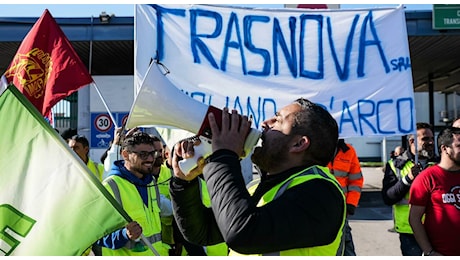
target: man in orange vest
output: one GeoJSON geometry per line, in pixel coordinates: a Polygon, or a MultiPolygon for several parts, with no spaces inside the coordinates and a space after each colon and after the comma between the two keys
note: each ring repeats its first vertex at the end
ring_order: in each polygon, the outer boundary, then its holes
{"type": "MultiPolygon", "coordinates": [[[[345,143],[344,139],[338,139],[336,154],[333,161],[328,164],[328,167],[337,180],[340,184],[344,193],[346,199],[347,215],[354,215],[355,210],[359,202],[364,179],[362,173],[359,160],[355,150],[351,145],[345,143]]],[[[343,233],[345,242],[344,255],[347,256],[354,256],[356,255],[350,227],[347,218],[344,229],[344,233],[343,233]]]]}

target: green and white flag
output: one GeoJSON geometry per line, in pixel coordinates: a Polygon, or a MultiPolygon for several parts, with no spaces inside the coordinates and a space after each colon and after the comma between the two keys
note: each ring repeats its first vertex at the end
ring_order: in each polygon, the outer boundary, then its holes
{"type": "Polygon", "coordinates": [[[63,256],[80,255],[93,243],[98,239],[125,225],[130,218],[96,178],[36,109],[14,86],[10,85],[0,96],[0,148],[2,152],[0,158],[0,255],[59,255],[63,256]]]}

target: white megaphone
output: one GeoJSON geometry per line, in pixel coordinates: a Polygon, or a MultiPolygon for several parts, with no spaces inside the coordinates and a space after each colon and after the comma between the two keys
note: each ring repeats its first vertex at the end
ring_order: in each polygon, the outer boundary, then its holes
{"type": "MultiPolygon", "coordinates": [[[[140,89],[131,108],[126,124],[127,129],[139,126],[170,126],[189,131],[197,135],[201,142],[201,144],[195,147],[195,154],[193,158],[183,160],[179,162],[180,169],[186,174],[196,167],[200,157],[207,158],[212,152],[212,147],[211,140],[212,136],[207,117],[208,113],[212,112],[216,117],[217,122],[221,128],[221,119],[222,110],[212,106],[208,106],[186,95],[173,85],[160,70],[158,63],[152,62],[147,71],[140,89]]],[[[251,128],[245,142],[244,148],[245,156],[249,155],[261,136],[261,131],[251,128]]]]}

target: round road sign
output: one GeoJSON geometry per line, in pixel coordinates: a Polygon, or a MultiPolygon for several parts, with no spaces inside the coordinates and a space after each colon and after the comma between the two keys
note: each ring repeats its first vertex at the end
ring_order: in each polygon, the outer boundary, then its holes
{"type": "Polygon", "coordinates": [[[113,123],[109,116],[106,114],[99,114],[95,119],[94,123],[97,130],[102,132],[106,132],[110,129],[111,129],[113,123]]]}

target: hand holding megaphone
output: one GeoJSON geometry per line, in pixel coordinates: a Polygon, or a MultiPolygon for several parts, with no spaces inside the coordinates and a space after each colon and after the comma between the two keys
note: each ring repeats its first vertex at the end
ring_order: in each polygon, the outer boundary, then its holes
{"type": "Polygon", "coordinates": [[[186,175],[193,171],[198,165],[198,160],[201,158],[206,158],[216,150],[225,149],[233,151],[242,158],[248,156],[260,137],[261,132],[251,127],[251,121],[245,116],[241,116],[234,109],[230,115],[227,108],[221,110],[211,106],[206,118],[195,140],[191,139],[189,143],[194,143],[193,152],[193,157],[184,159],[179,162],[179,167],[184,174],[186,175]]]}
{"type": "Polygon", "coordinates": [[[192,151],[187,151],[184,153],[193,153],[193,156],[189,158],[186,157],[178,162],[179,167],[181,171],[187,175],[193,170],[195,170],[199,165],[199,160],[207,158],[212,152],[212,140],[202,136],[196,136],[191,138],[188,143],[192,144],[192,148],[189,149],[192,151]]]}
{"type": "Polygon", "coordinates": [[[250,124],[248,118],[237,114],[235,110],[230,116],[227,109],[222,110],[213,106],[209,106],[190,97],[182,92],[168,80],[156,64],[152,63],[146,73],[145,78],[130,111],[126,126],[128,128],[143,126],[172,126],[177,128],[186,130],[199,136],[201,144],[193,148],[195,149],[193,158],[188,158],[180,163],[183,172],[188,173],[197,166],[197,161],[200,157],[205,158],[209,156],[213,151],[218,149],[229,148],[233,149],[228,135],[235,134],[242,138],[244,143],[243,151],[244,151],[243,157],[249,155],[262,133],[254,128],[249,128],[250,124]],[[211,112],[214,115],[218,137],[213,137],[208,116],[211,112]],[[246,136],[240,130],[249,130],[246,136]],[[240,132],[234,133],[229,131],[231,126],[231,129],[240,132]]]}

